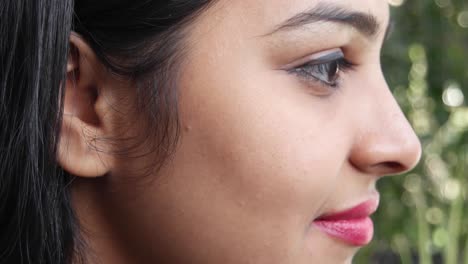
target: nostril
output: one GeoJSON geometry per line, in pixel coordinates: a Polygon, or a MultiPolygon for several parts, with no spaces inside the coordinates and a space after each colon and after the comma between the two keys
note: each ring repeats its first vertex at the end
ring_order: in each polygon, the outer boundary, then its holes
{"type": "Polygon", "coordinates": [[[380,173],[385,174],[397,174],[406,171],[407,169],[404,165],[398,162],[383,162],[373,166],[376,171],[377,169],[380,173]]]}
{"type": "Polygon", "coordinates": [[[394,170],[405,170],[404,166],[401,163],[397,162],[387,162],[386,161],[385,166],[394,170]]]}

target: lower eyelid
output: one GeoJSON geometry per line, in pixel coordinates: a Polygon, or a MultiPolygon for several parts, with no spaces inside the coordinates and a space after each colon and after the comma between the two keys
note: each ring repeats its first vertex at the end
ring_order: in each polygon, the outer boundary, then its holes
{"type": "Polygon", "coordinates": [[[315,89],[318,88],[322,88],[328,90],[333,90],[329,88],[337,88],[341,82],[340,77],[337,79],[335,84],[331,84],[327,83],[322,80],[311,75],[306,74],[302,74],[298,72],[291,72],[291,74],[295,75],[299,80],[300,82],[305,84],[307,86],[315,89]]]}

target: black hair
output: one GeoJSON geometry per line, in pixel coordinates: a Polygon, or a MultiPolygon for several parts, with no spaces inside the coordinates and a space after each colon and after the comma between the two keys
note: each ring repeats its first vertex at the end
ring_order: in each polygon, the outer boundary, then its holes
{"type": "Polygon", "coordinates": [[[113,73],[136,80],[142,106],[149,105],[146,109],[154,122],[148,122],[159,139],[155,149],[166,156],[177,138],[172,136],[178,128],[176,88],[161,84],[175,84],[175,76],[182,57],[184,33],[187,26],[212,0],[41,0],[1,0],[0,6],[0,263],[68,264],[80,254],[79,227],[72,208],[69,186],[72,176],[63,171],[56,162],[57,150],[60,134],[67,57],[70,51],[69,38],[73,30],[86,40],[103,64],[113,73]]]}

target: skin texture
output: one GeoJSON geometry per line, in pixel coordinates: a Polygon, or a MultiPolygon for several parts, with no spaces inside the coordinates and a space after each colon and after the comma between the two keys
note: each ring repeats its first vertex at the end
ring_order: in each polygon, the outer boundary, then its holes
{"type": "Polygon", "coordinates": [[[332,263],[350,263],[358,248],[346,244],[323,233],[311,225],[312,221],[323,214],[348,209],[371,198],[378,198],[375,182],[385,175],[402,173],[414,167],[420,156],[420,143],[389,91],[380,68],[380,52],[389,18],[389,8],[385,0],[330,1],[326,0],[238,0],[219,2],[204,13],[190,26],[186,55],[179,79],[179,110],[182,133],[175,153],[158,173],[140,174],[158,158],[150,155],[133,159],[109,154],[126,143],[116,146],[105,140],[90,143],[90,139],[130,135],[136,138],[143,133],[142,117],[132,108],[135,98],[131,82],[119,79],[107,72],[79,36],[71,36],[71,42],[77,52],[69,61],[64,123],[58,160],[64,168],[78,177],[73,186],[74,204],[83,227],[83,236],[89,245],[89,257],[93,262],[112,263],[276,263],[281,264],[332,263]],[[318,4],[335,4],[348,10],[370,13],[378,19],[380,27],[377,37],[368,38],[353,28],[335,23],[315,23],[299,28],[269,34],[285,20],[318,4]],[[357,66],[340,74],[339,88],[326,87],[315,81],[306,81],[283,69],[308,57],[332,50],[342,50],[346,58],[357,66]]]}

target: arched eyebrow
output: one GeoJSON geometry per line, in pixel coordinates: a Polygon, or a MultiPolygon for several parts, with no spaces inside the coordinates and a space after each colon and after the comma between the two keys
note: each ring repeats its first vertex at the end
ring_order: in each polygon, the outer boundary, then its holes
{"type": "MultiPolygon", "coordinates": [[[[288,19],[275,28],[275,30],[267,35],[272,35],[280,31],[287,31],[297,29],[316,22],[328,22],[337,23],[352,27],[364,35],[369,38],[373,38],[377,36],[381,28],[381,26],[376,17],[370,14],[361,12],[347,10],[347,9],[339,6],[327,3],[326,5],[322,3],[305,12],[302,12],[288,19]]],[[[389,28],[385,29],[388,33],[389,28]]]]}

